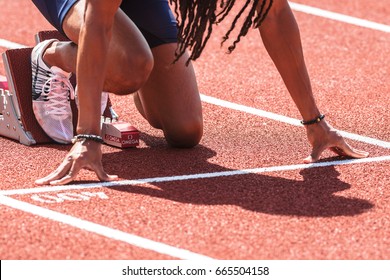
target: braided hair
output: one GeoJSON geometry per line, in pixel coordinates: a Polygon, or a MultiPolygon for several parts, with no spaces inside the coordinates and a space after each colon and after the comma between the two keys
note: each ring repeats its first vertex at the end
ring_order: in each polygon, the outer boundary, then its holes
{"type": "MultiPolygon", "coordinates": [[[[199,58],[211,35],[213,26],[221,22],[226,18],[236,2],[236,0],[169,0],[174,9],[178,23],[178,47],[176,51],[176,62],[185,52],[188,48],[191,52],[187,65],[190,60],[195,60],[199,58]]],[[[245,3],[233,20],[229,29],[223,37],[221,45],[228,40],[240,17],[246,12],[248,12],[237,37],[228,48],[229,54],[235,49],[241,38],[246,35],[251,27],[257,28],[261,25],[268,13],[274,0],[238,0],[245,3]]]]}

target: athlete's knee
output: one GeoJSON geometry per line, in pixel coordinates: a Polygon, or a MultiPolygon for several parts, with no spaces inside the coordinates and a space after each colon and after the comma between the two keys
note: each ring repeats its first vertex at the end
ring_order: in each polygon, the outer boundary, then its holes
{"type": "Polygon", "coordinates": [[[138,91],[145,84],[148,79],[153,68],[153,58],[151,54],[145,53],[147,54],[142,54],[135,57],[129,58],[121,62],[121,65],[125,65],[122,67],[120,67],[120,71],[114,75],[113,79],[115,84],[110,85],[115,88],[115,93],[121,95],[132,93],[138,91]]]}
{"type": "Polygon", "coordinates": [[[184,122],[180,124],[176,124],[176,126],[169,129],[163,130],[167,141],[170,146],[180,148],[191,148],[198,145],[203,135],[203,123],[200,117],[199,119],[190,121],[184,122]]]}
{"type": "Polygon", "coordinates": [[[134,63],[129,71],[122,73],[121,79],[122,89],[118,94],[122,94],[133,93],[141,89],[145,84],[149,77],[153,67],[153,60],[147,60],[137,59],[137,62],[134,63]]]}

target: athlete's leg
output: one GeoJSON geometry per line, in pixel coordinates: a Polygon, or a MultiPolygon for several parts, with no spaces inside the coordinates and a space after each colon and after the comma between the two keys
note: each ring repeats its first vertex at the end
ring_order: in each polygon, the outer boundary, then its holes
{"type": "MultiPolygon", "coordinates": [[[[138,29],[130,19],[120,10],[116,14],[108,56],[109,58],[104,87],[104,90],[118,94],[127,94],[136,91],[144,84],[148,77],[153,66],[153,58],[146,41],[138,29]]],[[[80,0],[75,4],[71,8],[64,19],[62,27],[64,32],[73,42],[60,42],[52,44],[46,51],[44,57],[45,62],[51,65],[55,65],[69,72],[75,72],[77,49],[77,45],[85,7],[84,0],[80,0]]]]}
{"type": "Polygon", "coordinates": [[[146,83],[138,93],[134,94],[135,103],[140,112],[149,122],[154,127],[162,129],[169,144],[176,147],[191,147],[199,143],[203,133],[202,108],[194,71],[191,64],[187,67],[185,64],[187,60],[187,56],[182,57],[179,61],[173,64],[175,51],[177,46],[177,27],[175,18],[172,13],[166,0],[145,0],[141,1],[123,1],[121,7],[126,14],[130,17],[139,28],[145,37],[151,47],[154,59],[154,67],[150,76],[146,83]]]}
{"type": "MultiPolygon", "coordinates": [[[[156,62],[150,77],[139,93],[135,94],[136,105],[140,112],[149,122],[153,126],[163,130],[169,144],[178,147],[191,147],[198,144],[203,132],[203,125],[200,99],[192,66],[185,67],[185,56],[177,64],[172,65],[176,43],[167,43],[176,41],[176,33],[168,32],[168,40],[160,42],[159,38],[142,29],[152,49],[153,56],[156,62]]],[[[138,39],[137,30],[131,20],[118,11],[114,26],[112,44],[109,55],[110,59],[109,69],[106,78],[105,90],[116,93],[127,93],[142,85],[145,77],[149,75],[149,71],[145,71],[151,64],[152,58],[148,57],[143,44],[135,45],[131,38],[138,39]],[[137,77],[141,77],[137,83],[137,77]],[[132,59],[141,61],[132,61],[132,59]]],[[[128,11],[132,12],[130,18],[135,18],[136,23],[143,20],[148,12],[156,12],[150,18],[155,19],[165,15],[164,22],[168,21],[168,28],[166,28],[157,21],[154,26],[158,29],[157,35],[161,35],[167,29],[177,28],[171,16],[166,16],[166,11],[158,9],[152,10],[151,8],[163,3],[165,1],[154,1],[146,0],[141,2],[131,1],[124,1],[122,6],[130,4],[128,11]],[[141,10],[133,7],[134,3],[141,3],[141,10]]],[[[65,43],[60,43],[47,50],[45,58],[46,62],[62,68],[67,71],[74,71],[77,50],[75,44],[65,43]]],[[[67,15],[62,26],[65,34],[77,44],[84,8],[83,0],[74,5],[67,15]]]]}
{"type": "Polygon", "coordinates": [[[188,56],[183,56],[177,63],[172,64],[176,47],[175,43],[159,45],[152,49],[154,60],[154,68],[148,80],[139,92],[134,95],[135,102],[140,111],[152,126],[162,129],[169,144],[176,147],[192,147],[198,144],[203,134],[203,129],[202,108],[194,71],[191,62],[188,67],[185,64],[188,56]]]}

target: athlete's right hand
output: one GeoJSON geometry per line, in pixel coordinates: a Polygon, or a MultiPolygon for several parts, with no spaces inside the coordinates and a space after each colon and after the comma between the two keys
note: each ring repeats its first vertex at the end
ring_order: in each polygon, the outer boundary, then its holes
{"type": "Polygon", "coordinates": [[[83,141],[77,141],[57,169],[45,177],[35,181],[35,185],[63,185],[75,180],[80,170],[84,168],[95,172],[100,181],[113,181],[118,179],[118,176],[114,175],[110,175],[105,172],[102,165],[102,157],[101,144],[90,140],[83,141]]]}

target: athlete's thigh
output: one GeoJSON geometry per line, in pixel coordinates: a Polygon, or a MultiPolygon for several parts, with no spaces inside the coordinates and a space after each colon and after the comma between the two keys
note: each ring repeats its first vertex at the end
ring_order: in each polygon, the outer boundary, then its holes
{"type": "MultiPolygon", "coordinates": [[[[109,57],[106,75],[105,90],[120,94],[130,93],[130,91],[138,89],[138,85],[144,81],[149,74],[153,63],[152,55],[145,39],[134,23],[124,14],[122,10],[118,9],[115,16],[108,56],[109,57]]],[[[64,19],[62,26],[65,33],[69,38],[77,44],[78,43],[80,28],[82,23],[85,7],[85,0],[80,0],[72,7],[64,19]]]]}
{"type": "Polygon", "coordinates": [[[177,22],[170,8],[167,0],[123,0],[120,7],[129,18],[135,23],[142,33],[151,48],[153,48],[163,44],[173,43],[177,43],[177,22]]]}
{"type": "Polygon", "coordinates": [[[49,0],[32,0],[33,3],[47,20],[54,27],[59,31],[65,35],[62,28],[62,24],[64,19],[67,14],[71,9],[79,0],[55,0],[57,1],[49,0]]]}
{"type": "Polygon", "coordinates": [[[140,111],[153,127],[164,129],[163,130],[167,139],[171,144],[179,146],[190,146],[199,141],[202,134],[203,129],[201,104],[194,71],[191,64],[187,67],[185,64],[188,57],[184,57],[179,61],[173,64],[175,58],[174,54],[177,47],[177,22],[168,4],[168,0],[145,0],[141,1],[133,0],[123,0],[121,7],[123,10],[134,22],[143,34],[152,50],[154,61],[154,67],[148,80],[135,97],[136,102],[140,111]]]}

